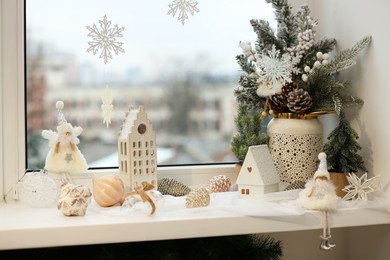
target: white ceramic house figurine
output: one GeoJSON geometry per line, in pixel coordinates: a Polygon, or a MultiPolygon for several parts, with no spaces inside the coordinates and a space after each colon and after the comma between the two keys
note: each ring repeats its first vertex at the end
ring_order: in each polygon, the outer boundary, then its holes
{"type": "Polygon", "coordinates": [[[118,149],[119,171],[125,187],[126,192],[130,191],[139,186],[145,181],[151,184],[156,188],[157,186],[157,157],[156,134],[148,118],[143,106],[140,106],[139,109],[134,109],[130,108],[126,114],[121,127],[118,137],[118,149]]]}
{"type": "Polygon", "coordinates": [[[262,195],[266,193],[275,192],[279,191],[279,186],[280,178],[272,159],[267,145],[258,145],[249,147],[248,151],[244,160],[243,164],[236,182],[238,187],[238,191],[241,196],[258,195],[262,195]]]}

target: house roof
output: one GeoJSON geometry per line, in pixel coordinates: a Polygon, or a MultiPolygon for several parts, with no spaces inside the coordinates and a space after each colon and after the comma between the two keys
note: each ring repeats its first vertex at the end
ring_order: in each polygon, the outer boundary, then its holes
{"type": "Polygon", "coordinates": [[[237,179],[237,184],[250,184],[265,185],[279,183],[280,179],[279,175],[274,164],[267,145],[258,145],[249,147],[248,151],[241,169],[239,175],[237,179]]]}
{"type": "Polygon", "coordinates": [[[142,121],[148,121],[149,126],[150,124],[149,120],[147,120],[147,114],[145,113],[144,106],[139,106],[139,108],[138,109],[130,108],[128,112],[127,111],[121,127],[119,134],[119,138],[122,139],[126,139],[128,134],[133,132],[134,130],[133,128],[137,120],[143,118],[144,120],[142,121]]]}

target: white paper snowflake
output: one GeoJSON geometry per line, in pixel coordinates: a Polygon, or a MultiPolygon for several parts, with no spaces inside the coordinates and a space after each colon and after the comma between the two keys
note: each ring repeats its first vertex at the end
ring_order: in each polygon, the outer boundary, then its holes
{"type": "Polygon", "coordinates": [[[94,55],[100,51],[100,55],[99,58],[103,58],[105,65],[108,61],[108,59],[112,59],[112,52],[114,52],[117,56],[119,52],[124,52],[124,49],[122,47],[123,43],[118,41],[118,37],[119,38],[123,37],[122,32],[124,31],[124,27],[120,27],[117,25],[111,28],[111,21],[107,20],[107,16],[105,14],[103,20],[99,20],[100,28],[98,28],[94,23],[93,26],[86,26],[89,31],[88,37],[92,37],[92,41],[89,41],[88,43],[90,47],[86,50],[88,52],[92,51],[94,55]]]}
{"type": "Polygon", "coordinates": [[[173,17],[175,17],[177,12],[179,14],[178,15],[177,19],[181,21],[182,25],[184,25],[185,21],[189,19],[188,14],[189,12],[193,16],[195,12],[199,12],[199,10],[197,7],[198,2],[194,2],[191,0],[173,0],[173,2],[167,6],[169,7],[168,15],[172,14],[173,17]]]}
{"type": "Polygon", "coordinates": [[[360,177],[360,178],[354,174],[349,174],[347,175],[347,179],[350,185],[344,186],[346,187],[342,190],[348,193],[342,198],[345,200],[351,200],[349,199],[356,200],[361,200],[366,201],[367,199],[367,194],[368,194],[374,191],[373,185],[375,184],[376,180],[379,176],[375,176],[369,179],[367,179],[367,172],[360,177]]]}
{"type": "Polygon", "coordinates": [[[267,53],[261,54],[256,54],[256,64],[262,71],[258,73],[259,77],[258,81],[260,84],[257,93],[262,96],[267,96],[275,94],[280,93],[282,86],[286,83],[291,82],[291,77],[293,69],[293,65],[291,57],[288,53],[283,54],[280,58],[280,51],[276,49],[275,45],[273,45],[271,50],[267,53]]]}
{"type": "Polygon", "coordinates": [[[103,123],[105,123],[107,127],[111,124],[111,120],[113,111],[113,107],[112,100],[113,100],[112,95],[110,90],[107,85],[101,97],[102,103],[101,107],[102,111],[103,123]]]}

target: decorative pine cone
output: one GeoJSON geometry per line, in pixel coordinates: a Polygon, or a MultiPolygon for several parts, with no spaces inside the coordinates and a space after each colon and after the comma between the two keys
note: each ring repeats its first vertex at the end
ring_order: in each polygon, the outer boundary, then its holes
{"type": "Polygon", "coordinates": [[[184,196],[188,194],[191,190],[189,187],[182,183],[174,179],[170,178],[162,178],[162,179],[158,181],[158,185],[157,190],[162,193],[160,194],[167,195],[171,195],[176,197],[180,196],[184,196]]]}
{"type": "Polygon", "coordinates": [[[288,83],[283,86],[282,88],[282,92],[279,94],[277,94],[270,96],[269,101],[271,108],[276,113],[280,113],[285,112],[286,109],[288,109],[287,106],[287,101],[288,95],[289,93],[297,88],[297,86],[296,84],[292,82],[293,83],[288,83]]]}
{"type": "Polygon", "coordinates": [[[312,105],[312,99],[308,92],[302,89],[295,89],[289,93],[287,100],[287,106],[291,112],[301,114],[309,110],[312,105]]]}
{"type": "Polygon", "coordinates": [[[288,190],[300,189],[304,189],[305,188],[305,184],[306,184],[304,181],[298,180],[288,185],[285,190],[287,191],[288,190]]]}
{"type": "Polygon", "coordinates": [[[210,201],[210,195],[206,188],[197,188],[193,190],[186,196],[186,207],[189,208],[205,207],[209,205],[210,201]]]}
{"type": "Polygon", "coordinates": [[[219,176],[215,176],[211,179],[210,179],[208,184],[206,187],[207,190],[211,193],[222,192],[226,192],[230,190],[231,183],[230,178],[225,175],[217,175],[219,176]]]}

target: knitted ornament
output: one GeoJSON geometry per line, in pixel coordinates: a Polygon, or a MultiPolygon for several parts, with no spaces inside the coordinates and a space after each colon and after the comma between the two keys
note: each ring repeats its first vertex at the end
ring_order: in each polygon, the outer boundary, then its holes
{"type": "Polygon", "coordinates": [[[219,176],[215,176],[211,179],[210,179],[208,184],[206,187],[207,190],[211,193],[222,192],[226,192],[230,190],[231,183],[230,178],[224,175],[217,175],[219,176]]]}
{"type": "Polygon", "coordinates": [[[312,105],[312,99],[308,92],[302,89],[295,89],[288,94],[287,102],[287,106],[291,112],[296,113],[303,113],[309,110],[312,105]]]}
{"type": "Polygon", "coordinates": [[[205,207],[209,205],[210,201],[210,197],[209,193],[206,188],[197,188],[193,190],[186,196],[186,207],[189,208],[205,207]]]}
{"type": "Polygon", "coordinates": [[[171,195],[176,197],[180,196],[184,196],[188,194],[191,190],[189,187],[182,183],[172,178],[162,178],[162,179],[158,181],[158,185],[157,190],[163,194],[164,195],[171,195]]]}

